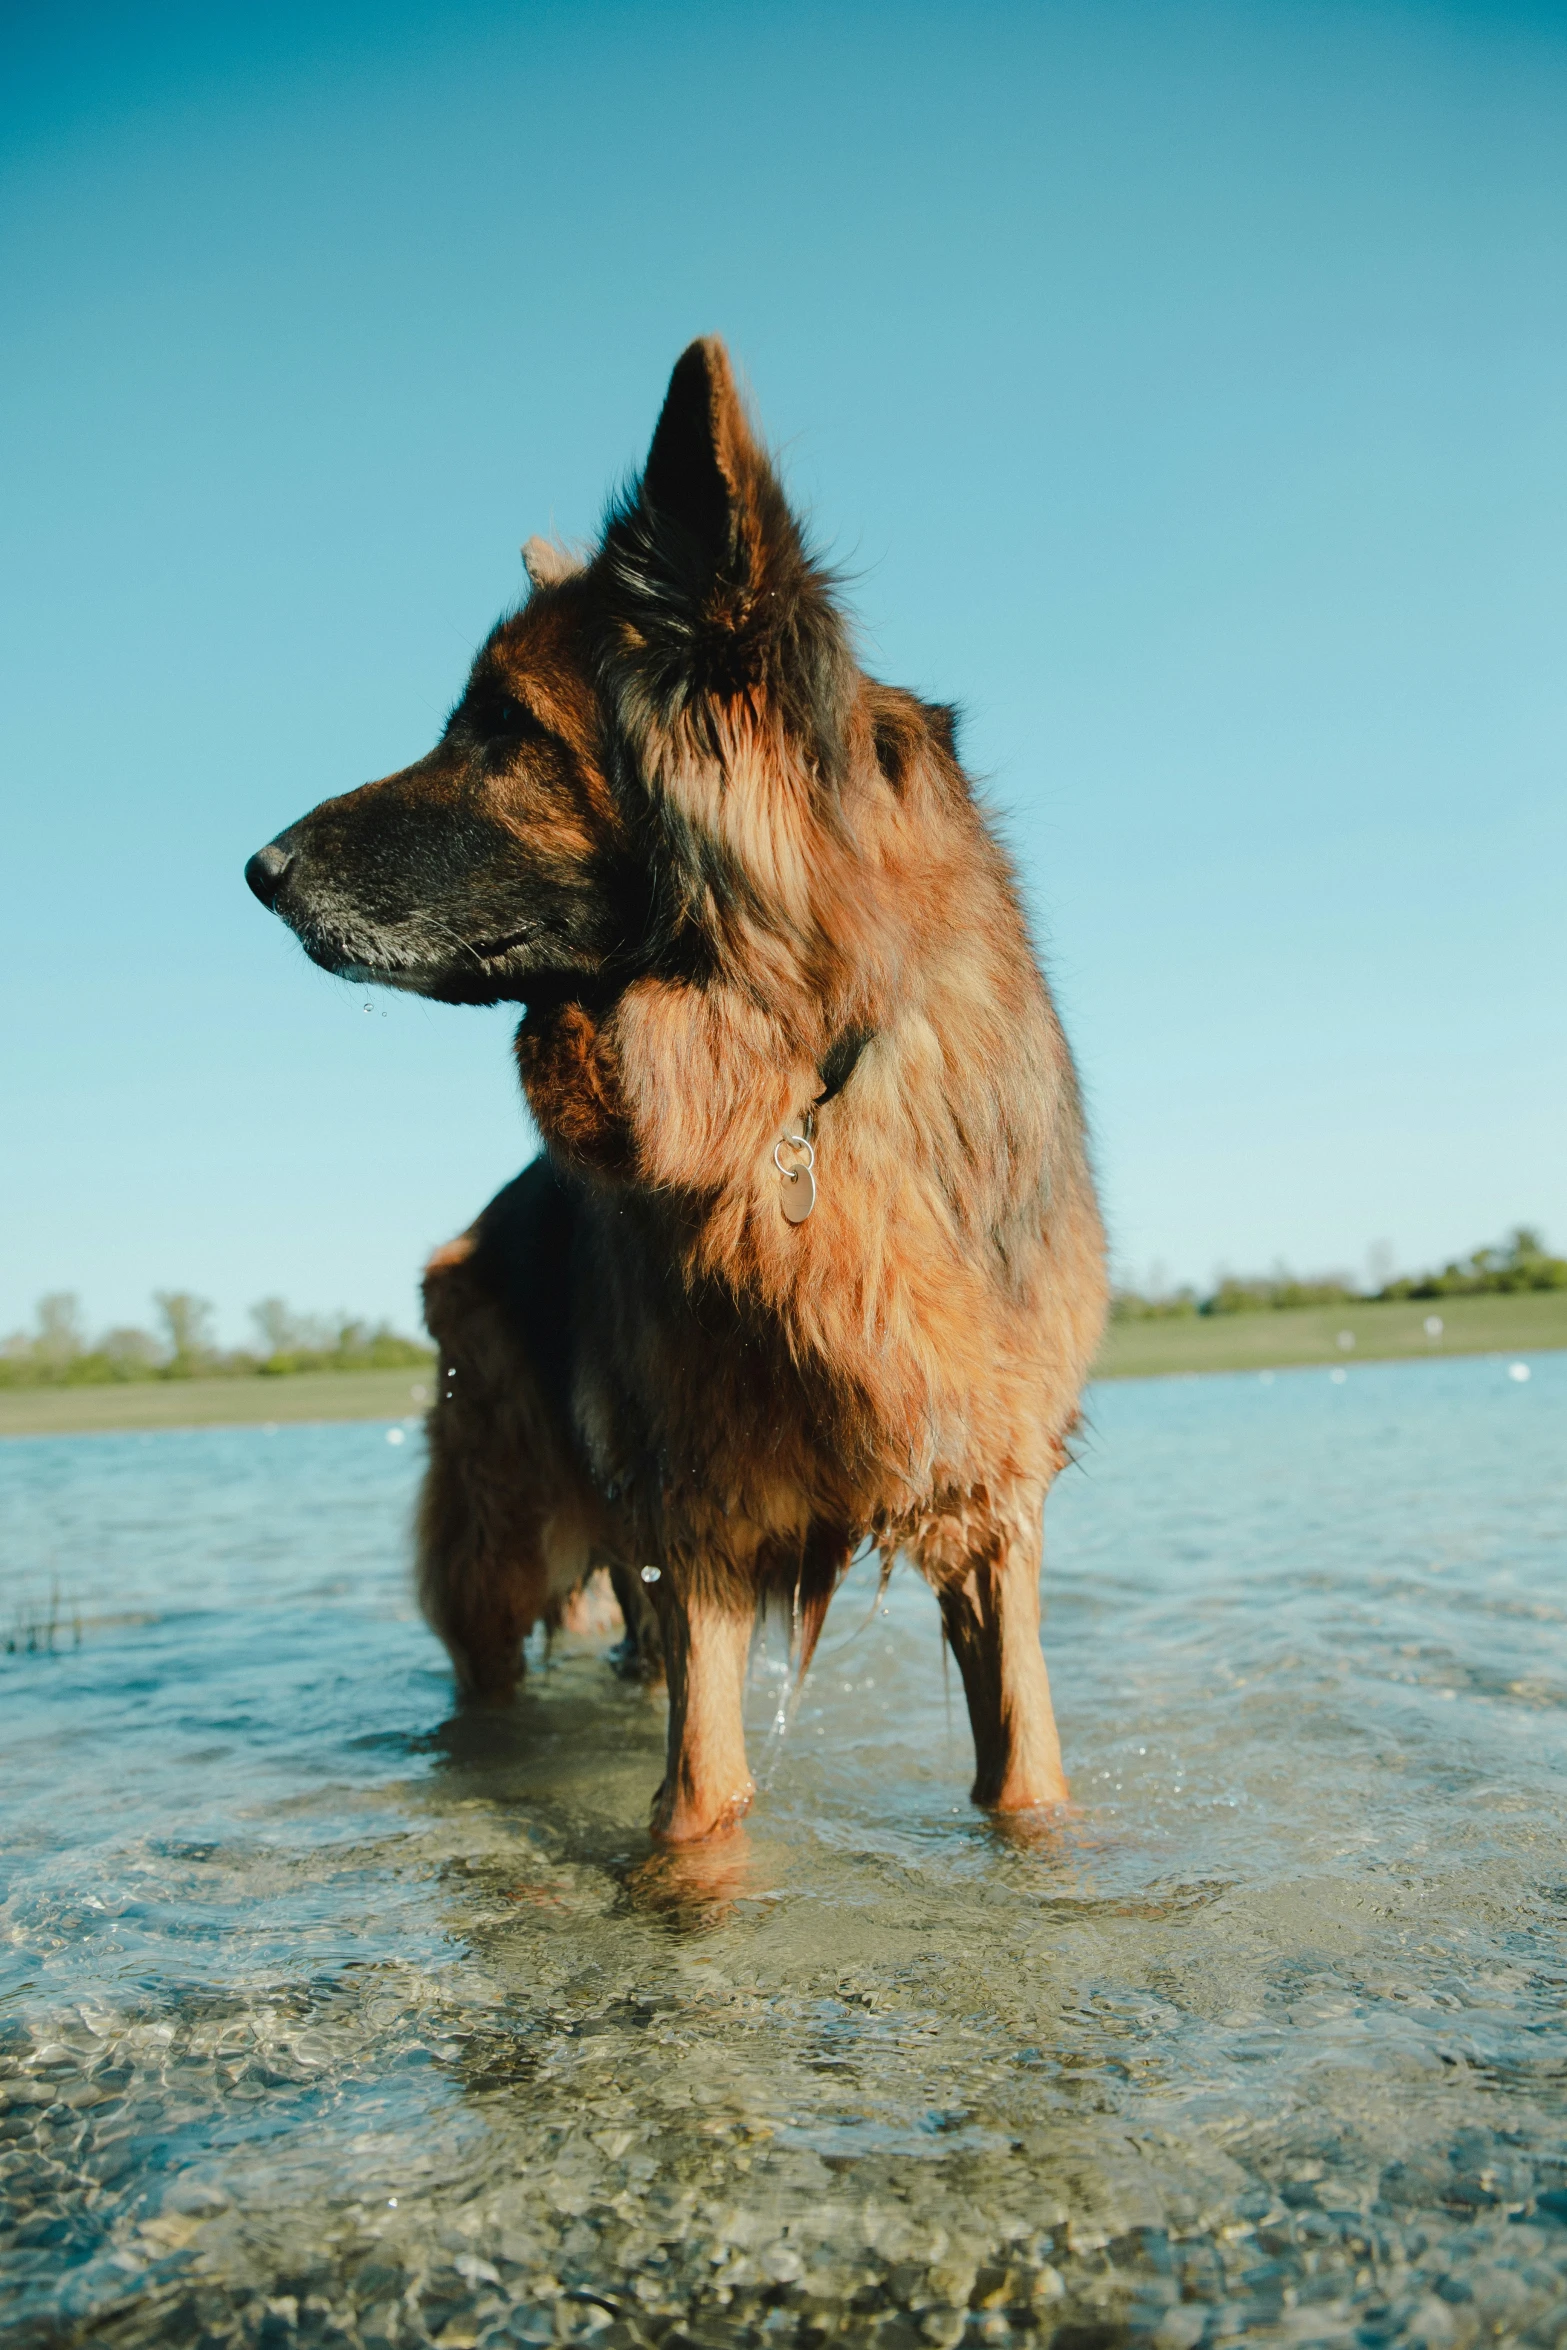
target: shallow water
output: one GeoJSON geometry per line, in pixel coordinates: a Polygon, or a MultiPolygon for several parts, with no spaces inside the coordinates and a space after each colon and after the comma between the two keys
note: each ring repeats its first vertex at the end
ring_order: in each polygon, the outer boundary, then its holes
{"type": "Polygon", "coordinates": [[[1101,1388],[1081,1461],[1051,1499],[1047,1645],[1079,1811],[1064,1829],[997,1831],[967,1807],[968,1738],[928,1592],[900,1573],[879,1613],[868,1569],[844,1588],[794,1717],[780,1730],[781,1655],[759,1648],[750,1703],[760,1802],[742,1842],[687,1861],[651,1857],[642,1823],[660,1764],[659,1702],[614,1682],[590,1642],[562,1643],[509,1716],[454,1720],[442,1660],[408,1604],[403,1559],[422,1442],[371,1425],[16,1441],[0,1448],[0,2331],[8,2342],[390,2344],[923,2342],[1422,2344],[1567,2340],[1567,1864],[1562,1834],[1567,1686],[1567,1357],[1536,1357],[1527,1383],[1487,1360],[1101,1388]]]}

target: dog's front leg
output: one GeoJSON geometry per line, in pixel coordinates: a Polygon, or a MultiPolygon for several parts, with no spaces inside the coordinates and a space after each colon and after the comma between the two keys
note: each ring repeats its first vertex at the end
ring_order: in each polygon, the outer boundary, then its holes
{"type": "Polygon", "coordinates": [[[963,1681],[977,1753],[972,1801],[988,1809],[1008,1812],[1064,1803],[1068,1795],[1039,1630],[1038,1551],[1020,1542],[997,1558],[976,1558],[958,1579],[944,1583],[939,1595],[945,1629],[963,1681]]]}
{"type": "Polygon", "coordinates": [[[653,1802],[652,1833],[659,1843],[681,1844],[720,1834],[734,1825],[748,1811],[754,1791],[746,1760],[742,1714],[743,1690],[755,1614],[754,1603],[680,1591],[675,1575],[666,1574],[656,1588],[670,1703],[666,1775],[653,1802]]]}

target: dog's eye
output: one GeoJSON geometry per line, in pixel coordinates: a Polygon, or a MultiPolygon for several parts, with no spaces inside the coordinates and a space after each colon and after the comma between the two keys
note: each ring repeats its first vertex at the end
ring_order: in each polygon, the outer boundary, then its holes
{"type": "Polygon", "coordinates": [[[489,741],[510,744],[526,737],[536,737],[545,731],[527,705],[514,697],[497,694],[484,698],[473,713],[478,732],[489,741]]]}
{"type": "Polygon", "coordinates": [[[525,740],[544,738],[547,731],[523,701],[496,691],[491,687],[471,692],[454,713],[449,725],[457,728],[479,744],[488,744],[497,751],[506,752],[525,740]]]}

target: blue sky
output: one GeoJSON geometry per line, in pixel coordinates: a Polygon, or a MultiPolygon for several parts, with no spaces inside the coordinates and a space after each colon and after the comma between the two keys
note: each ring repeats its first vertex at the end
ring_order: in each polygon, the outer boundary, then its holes
{"type": "Polygon", "coordinates": [[[425,750],[490,622],[519,592],[525,535],[591,533],[609,487],[642,456],[672,359],[694,332],[725,333],[818,535],[852,572],[867,665],[965,709],[965,751],[1003,815],[1083,1070],[1117,1257],[1124,1271],[1363,1267],[1373,1242],[1422,1262],[1533,1218],[1567,1246],[1567,1088],[1560,909],[1567,863],[1567,14],[1505,7],[1224,5],[333,8],[10,11],[0,147],[4,601],[0,1330],[50,1287],[77,1288],[94,1323],[146,1317],[154,1285],[202,1290],[235,1337],[262,1293],[413,1320],[417,1265],[531,1154],[508,1057],[509,1016],[372,998],[317,974],[242,888],[245,855],[317,800],[425,750]]]}

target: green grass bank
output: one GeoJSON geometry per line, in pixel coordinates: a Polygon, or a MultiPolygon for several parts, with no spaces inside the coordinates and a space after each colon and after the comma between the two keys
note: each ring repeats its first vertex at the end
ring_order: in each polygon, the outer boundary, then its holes
{"type": "Polygon", "coordinates": [[[1096,1377],[1107,1378],[1350,1364],[1358,1361],[1423,1359],[1443,1355],[1507,1352],[1518,1354],[1567,1347],[1567,1291],[1550,1290],[1397,1301],[1342,1301],[1323,1306],[1114,1322],[1096,1365],[1096,1377]],[[1428,1337],[1424,1321],[1434,1314],[1444,1325],[1439,1340],[1428,1337]],[[1340,1346],[1340,1333],[1354,1337],[1353,1349],[1340,1346]]]}
{"type": "Polygon", "coordinates": [[[403,1369],[312,1373],[275,1377],[247,1376],[131,1381],[111,1384],[0,1389],[0,1436],[401,1418],[420,1413],[431,1396],[431,1372],[403,1369]]]}
{"type": "MultiPolygon", "coordinates": [[[[1550,1291],[1393,1302],[1342,1303],[1324,1307],[1115,1322],[1096,1365],[1096,1378],[1117,1378],[1332,1365],[1494,1352],[1519,1354],[1567,1347],[1567,1292],[1550,1291]],[[1423,1322],[1436,1312],[1445,1326],[1440,1341],[1427,1337],[1423,1322]],[[1343,1331],[1354,1336],[1353,1350],[1339,1346],[1343,1331]]],[[[418,1414],[429,1397],[430,1374],[401,1370],[128,1382],[115,1385],[0,1389],[0,1436],[292,1422],[392,1419],[418,1414]]]]}

